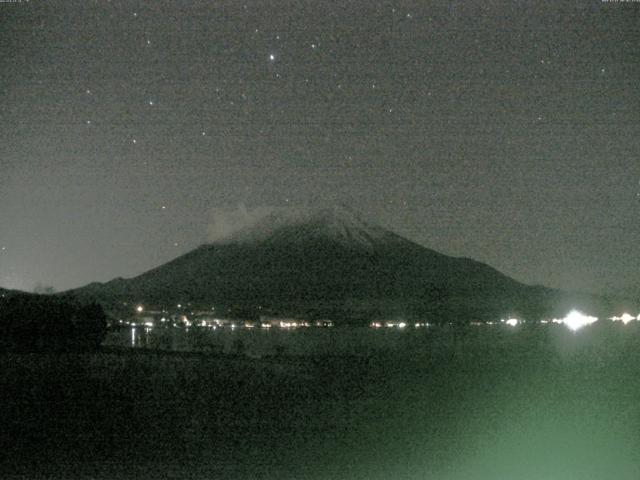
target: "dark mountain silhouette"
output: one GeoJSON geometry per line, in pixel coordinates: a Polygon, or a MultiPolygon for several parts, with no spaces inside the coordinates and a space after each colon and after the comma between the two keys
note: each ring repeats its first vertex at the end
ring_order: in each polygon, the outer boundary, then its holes
{"type": "MultiPolygon", "coordinates": [[[[7,298],[14,295],[19,293],[18,291],[0,288],[0,298],[7,298]]],[[[26,293],[24,292],[19,292],[22,293],[26,293]]]]}
{"type": "Polygon", "coordinates": [[[95,350],[100,346],[106,332],[106,318],[103,308],[96,303],[82,304],[73,296],[63,296],[47,295],[0,289],[0,351],[10,350],[27,352],[46,351],[95,350]]]}
{"type": "Polygon", "coordinates": [[[578,307],[602,314],[616,307],[610,302],[591,295],[569,294],[539,286],[528,286],[514,280],[485,264],[466,258],[455,258],[438,253],[365,221],[347,208],[333,208],[314,212],[274,213],[227,237],[202,246],[161,266],[130,279],[119,278],[103,284],[94,283],[71,292],[79,297],[99,301],[108,308],[127,302],[141,302],[163,306],[189,302],[193,305],[217,307],[217,311],[253,316],[266,312],[311,317],[326,317],[354,321],[378,318],[419,318],[431,321],[459,321],[492,320],[514,315],[533,319],[566,313],[571,308],[578,307]]]}

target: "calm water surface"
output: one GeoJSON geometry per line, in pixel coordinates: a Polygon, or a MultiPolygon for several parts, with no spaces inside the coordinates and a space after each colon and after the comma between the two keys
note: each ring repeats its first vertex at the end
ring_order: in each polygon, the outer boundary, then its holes
{"type": "MultiPolygon", "coordinates": [[[[84,370],[90,383],[109,369],[119,372],[102,387],[105,394],[111,394],[107,409],[156,432],[146,440],[130,445],[131,462],[119,457],[108,465],[79,462],[73,469],[83,468],[82,478],[233,478],[291,479],[578,480],[639,479],[640,473],[640,332],[637,324],[619,325],[600,323],[574,333],[563,326],[438,328],[402,330],[359,328],[268,330],[145,329],[141,326],[110,333],[105,345],[151,349],[209,352],[223,356],[174,356],[144,352],[133,355],[98,356],[84,370]],[[146,447],[165,448],[158,439],[172,439],[172,451],[147,462],[141,453],[146,447]],[[356,355],[327,361],[323,354],[356,355]],[[215,385],[225,385],[232,390],[217,391],[215,385]]],[[[138,426],[120,435],[104,425],[100,428],[127,445],[138,426]]],[[[85,408],[80,403],[71,419],[81,418],[85,408]]],[[[76,478],[67,471],[47,478],[76,478]]],[[[41,411],[42,403],[34,403],[34,415],[41,411]]],[[[83,399],[84,391],[79,385],[77,397],[83,399]]],[[[99,434],[101,446],[107,433],[99,434]]],[[[21,393],[28,400],[31,390],[21,393]]]]}

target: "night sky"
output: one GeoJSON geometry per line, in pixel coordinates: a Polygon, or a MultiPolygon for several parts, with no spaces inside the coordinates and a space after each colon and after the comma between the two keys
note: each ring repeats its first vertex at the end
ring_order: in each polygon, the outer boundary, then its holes
{"type": "Polygon", "coordinates": [[[242,209],[263,211],[265,207],[295,207],[339,203],[353,207],[365,217],[434,250],[484,261],[521,281],[569,289],[612,290],[640,285],[640,3],[592,1],[564,2],[255,1],[28,1],[0,2],[0,287],[31,290],[38,285],[62,289],[141,273],[205,243],[216,216],[242,209]]]}

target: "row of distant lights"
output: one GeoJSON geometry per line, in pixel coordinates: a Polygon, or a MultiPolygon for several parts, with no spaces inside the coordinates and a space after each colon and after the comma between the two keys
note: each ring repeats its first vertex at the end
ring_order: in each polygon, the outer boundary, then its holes
{"type": "MultiPolygon", "coordinates": [[[[549,320],[541,320],[540,324],[560,324],[564,325],[572,331],[576,331],[584,327],[592,324],[598,321],[597,317],[586,315],[576,310],[573,310],[563,318],[556,318],[549,320]]],[[[395,328],[404,329],[411,325],[405,322],[372,322],[370,325],[371,328],[395,328]]],[[[640,321],[640,315],[635,317],[625,312],[622,316],[609,317],[613,321],[619,321],[626,325],[632,321],[640,321]]],[[[524,322],[516,318],[510,318],[506,319],[502,319],[499,323],[507,325],[511,327],[515,327],[524,322]]],[[[430,324],[425,322],[412,324],[416,328],[427,327],[431,326],[430,324]]],[[[474,322],[473,325],[482,325],[487,324],[491,325],[495,323],[491,322],[482,323],[474,322]]]]}
{"type": "MultiPolygon", "coordinates": [[[[597,317],[586,315],[576,310],[572,310],[568,315],[561,319],[541,320],[540,323],[545,324],[551,323],[556,324],[562,324],[575,331],[599,321],[597,317]]],[[[405,322],[372,322],[369,327],[376,328],[398,328],[403,329],[410,325],[405,322]]],[[[625,325],[633,321],[640,321],[640,314],[634,317],[626,312],[620,316],[609,317],[613,321],[620,321],[625,325]]],[[[296,322],[280,322],[280,328],[292,328],[309,326],[306,322],[294,323],[296,322]]],[[[516,318],[510,318],[508,319],[503,319],[499,322],[511,327],[515,327],[523,322],[516,318]]],[[[431,325],[426,322],[417,322],[412,325],[416,328],[428,327],[431,325]]],[[[144,310],[142,306],[137,306],[136,311],[140,313],[144,310]]],[[[262,327],[267,328],[272,325],[263,323],[262,327]]],[[[183,305],[178,305],[179,308],[183,305]]]]}
{"type": "MultiPolygon", "coordinates": [[[[561,319],[543,320],[539,323],[546,324],[548,323],[563,324],[574,331],[599,320],[595,317],[586,315],[574,310],[568,314],[565,318],[561,319]]],[[[403,329],[411,325],[405,322],[376,322],[370,324],[370,328],[396,328],[403,329]]],[[[509,318],[503,319],[499,322],[514,328],[523,322],[516,318],[509,318]]],[[[612,320],[619,320],[625,323],[636,319],[628,314],[625,314],[621,317],[613,317],[612,320]]],[[[427,327],[431,326],[430,324],[425,322],[412,324],[416,328],[427,327]]],[[[472,322],[471,325],[493,325],[497,322],[472,322]]],[[[637,319],[640,320],[640,314],[637,319]]]]}
{"type": "MultiPolygon", "coordinates": [[[[273,323],[269,322],[242,322],[238,325],[235,323],[229,323],[216,319],[211,322],[203,320],[199,322],[192,322],[183,314],[179,321],[179,323],[186,327],[197,326],[206,327],[210,327],[214,329],[221,328],[226,326],[234,329],[239,327],[251,329],[257,326],[267,329],[276,326],[285,329],[316,326],[317,327],[333,327],[333,322],[326,320],[317,321],[312,324],[306,321],[281,321],[273,323]]],[[[126,322],[127,325],[134,327],[139,326],[143,326],[151,328],[157,325],[153,322],[148,321],[143,323],[133,322],[126,322]]],[[[144,307],[138,304],[135,309],[138,314],[144,312],[144,307]]],[[[161,323],[166,323],[171,320],[163,316],[160,320],[161,323]]],[[[125,324],[125,320],[120,320],[119,324],[125,324]]],[[[182,304],[177,304],[178,308],[182,308],[182,304]]],[[[210,310],[216,310],[213,306],[210,310]]]]}
{"type": "MultiPolygon", "coordinates": [[[[212,323],[207,321],[193,322],[183,317],[179,324],[185,327],[197,326],[202,327],[209,327],[215,330],[219,328],[223,328],[228,327],[232,329],[240,328],[251,329],[258,327],[268,329],[274,326],[285,329],[317,327],[333,327],[333,322],[323,321],[318,321],[312,324],[304,321],[296,322],[295,321],[289,322],[281,321],[275,324],[267,323],[242,322],[238,324],[234,323],[224,323],[217,320],[212,323]]],[[[120,319],[119,323],[123,325],[128,325],[132,327],[142,326],[152,328],[157,325],[150,321],[142,323],[134,322],[126,322],[120,319]]],[[[169,321],[166,317],[160,319],[161,323],[165,323],[169,321]]],[[[179,327],[179,325],[174,325],[174,327],[179,327]]]]}
{"type": "MultiPolygon", "coordinates": [[[[371,328],[398,328],[403,329],[411,325],[405,322],[372,322],[370,325],[371,328]]],[[[413,323],[413,327],[418,328],[427,327],[431,324],[424,322],[413,323]]]]}
{"type": "MultiPolygon", "coordinates": [[[[540,323],[545,324],[551,323],[556,324],[562,324],[566,326],[570,329],[576,331],[584,327],[592,324],[598,321],[597,317],[586,315],[576,310],[572,310],[568,315],[561,319],[541,320],[540,323]]],[[[640,321],[640,315],[635,317],[625,312],[623,315],[619,316],[610,317],[610,320],[615,321],[619,321],[626,325],[632,321],[640,321]]],[[[523,322],[518,319],[512,318],[500,320],[501,322],[509,326],[514,327],[523,322]]]]}

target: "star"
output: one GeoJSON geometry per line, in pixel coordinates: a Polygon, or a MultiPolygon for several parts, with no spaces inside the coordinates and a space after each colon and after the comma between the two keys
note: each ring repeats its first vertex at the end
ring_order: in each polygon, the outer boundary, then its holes
{"type": "Polygon", "coordinates": [[[137,140],[134,138],[133,140],[132,138],[132,143],[135,144],[137,144],[137,140]]]}
{"type": "Polygon", "coordinates": [[[154,102],[151,100],[149,100],[148,103],[151,107],[152,106],[154,105],[154,102]]]}
{"type": "Polygon", "coordinates": [[[272,61],[276,60],[275,59],[275,55],[274,54],[270,54],[269,56],[269,60],[272,61]]]}

